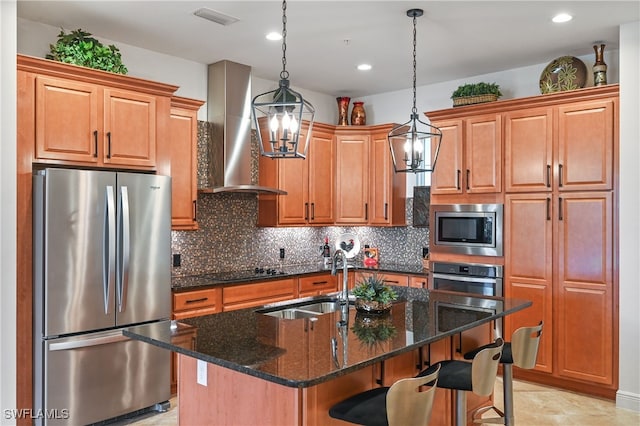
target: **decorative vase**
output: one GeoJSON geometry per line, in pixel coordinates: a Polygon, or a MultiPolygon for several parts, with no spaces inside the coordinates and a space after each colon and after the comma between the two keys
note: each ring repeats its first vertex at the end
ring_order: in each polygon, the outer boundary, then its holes
{"type": "Polygon", "coordinates": [[[593,46],[596,57],[596,61],[593,67],[594,77],[594,86],[601,86],[607,84],[607,78],[606,76],[607,66],[603,58],[605,44],[601,44],[600,46],[595,45],[593,46]]]}
{"type": "Polygon", "coordinates": [[[353,101],[353,107],[351,115],[351,125],[366,125],[366,115],[365,110],[363,104],[365,102],[357,102],[353,101]]]}
{"type": "Polygon", "coordinates": [[[348,112],[350,100],[350,97],[338,97],[336,98],[338,105],[338,125],[348,125],[348,112]]]}
{"type": "Polygon", "coordinates": [[[370,314],[383,314],[389,311],[392,305],[392,302],[384,303],[376,301],[367,300],[360,298],[356,298],[355,303],[355,309],[359,312],[370,314]]]}

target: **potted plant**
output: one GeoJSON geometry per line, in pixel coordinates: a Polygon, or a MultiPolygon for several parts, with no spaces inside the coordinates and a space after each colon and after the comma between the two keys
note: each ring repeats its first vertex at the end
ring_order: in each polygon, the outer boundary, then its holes
{"type": "Polygon", "coordinates": [[[356,297],[355,304],[356,310],[367,313],[383,313],[389,310],[393,301],[397,299],[397,294],[390,286],[386,285],[383,279],[376,273],[369,275],[363,276],[353,289],[352,294],[356,297]]]}
{"type": "Polygon", "coordinates": [[[118,48],[114,45],[104,46],[100,41],[90,36],[92,34],[79,29],[66,34],[63,29],[59,34],[57,44],[50,44],[50,52],[45,58],[62,62],[91,68],[121,74],[127,74],[128,70],[122,62],[121,55],[118,48]]]}
{"type": "Polygon", "coordinates": [[[494,101],[503,95],[498,84],[481,82],[479,83],[465,84],[460,86],[452,93],[451,98],[453,101],[453,107],[457,106],[473,104],[494,101]]]}

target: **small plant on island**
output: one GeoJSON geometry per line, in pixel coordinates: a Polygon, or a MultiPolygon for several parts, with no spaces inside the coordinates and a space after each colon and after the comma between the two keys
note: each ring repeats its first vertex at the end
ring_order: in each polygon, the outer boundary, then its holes
{"type": "Polygon", "coordinates": [[[128,70],[122,62],[121,55],[119,49],[114,45],[105,46],[89,33],[80,29],[72,31],[68,34],[62,29],[58,36],[58,41],[54,44],[50,44],[50,53],[46,55],[47,59],[120,74],[127,74],[128,70]]]}
{"type": "Polygon", "coordinates": [[[389,309],[392,302],[398,298],[397,294],[390,286],[386,285],[383,278],[376,273],[365,276],[357,283],[352,292],[356,299],[356,309],[362,312],[375,313],[380,313],[389,309]]]}

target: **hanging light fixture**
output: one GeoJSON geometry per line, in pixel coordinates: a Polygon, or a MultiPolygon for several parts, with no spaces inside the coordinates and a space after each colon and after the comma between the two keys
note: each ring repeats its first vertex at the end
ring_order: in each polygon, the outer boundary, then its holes
{"type": "Polygon", "coordinates": [[[252,114],[257,132],[261,155],[274,158],[306,158],[307,155],[315,110],[309,102],[303,99],[302,95],[289,87],[289,74],[286,68],[286,38],[287,34],[286,27],[287,20],[286,15],[286,0],[282,4],[282,22],[283,26],[282,37],[282,67],[278,89],[255,96],[252,102],[252,114]],[[268,141],[261,131],[261,122],[268,127],[268,141]],[[301,129],[305,136],[300,140],[301,129]]]}
{"type": "Polygon", "coordinates": [[[413,173],[430,172],[434,170],[441,143],[442,133],[440,129],[420,120],[416,106],[416,18],[423,15],[423,9],[411,9],[406,12],[409,17],[413,18],[413,107],[409,122],[394,127],[388,134],[388,140],[394,166],[395,172],[409,172],[413,173]]]}

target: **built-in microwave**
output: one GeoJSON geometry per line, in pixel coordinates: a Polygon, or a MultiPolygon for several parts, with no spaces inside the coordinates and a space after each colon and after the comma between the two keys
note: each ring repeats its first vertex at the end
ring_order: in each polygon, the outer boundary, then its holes
{"type": "Polygon", "coordinates": [[[503,256],[503,204],[431,204],[430,209],[431,226],[430,231],[430,250],[434,253],[449,253],[469,255],[492,256],[503,256]]]}

